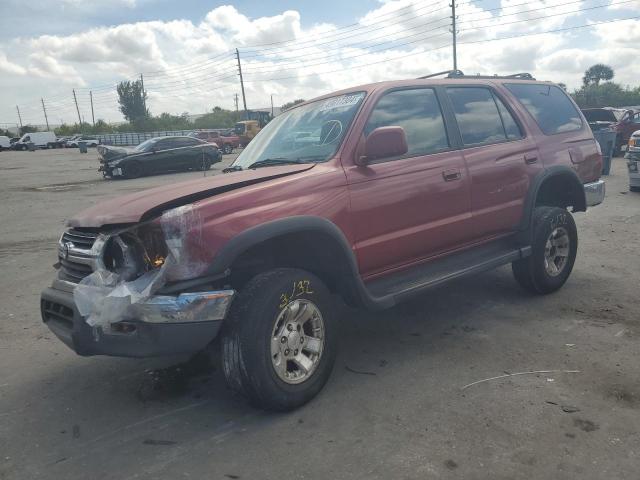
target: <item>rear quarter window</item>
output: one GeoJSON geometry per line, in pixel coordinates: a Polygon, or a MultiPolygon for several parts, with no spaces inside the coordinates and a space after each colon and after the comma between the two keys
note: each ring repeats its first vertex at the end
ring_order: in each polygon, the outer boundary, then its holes
{"type": "Polygon", "coordinates": [[[544,134],[551,135],[580,130],[583,126],[580,114],[565,92],[557,86],[544,84],[507,84],[505,85],[533,117],[544,134]]]}

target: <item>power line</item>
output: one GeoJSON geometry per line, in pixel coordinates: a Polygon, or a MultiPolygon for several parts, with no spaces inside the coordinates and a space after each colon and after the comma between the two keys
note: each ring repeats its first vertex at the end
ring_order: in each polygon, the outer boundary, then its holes
{"type": "MultiPolygon", "coordinates": [[[[329,36],[334,36],[337,32],[345,30],[355,30],[351,27],[364,28],[380,23],[381,22],[373,22],[367,25],[362,25],[362,22],[356,22],[351,24],[339,27],[329,32],[324,32],[316,34],[312,38],[298,42],[297,39],[292,39],[256,45],[242,45],[243,50],[261,47],[268,47],[272,45],[280,45],[290,43],[304,43],[315,42],[314,38],[319,37],[323,39],[329,36]]],[[[396,14],[398,12],[417,5],[416,3],[411,3],[392,11],[373,17],[374,20],[396,14]]],[[[419,11],[442,3],[441,1],[437,1],[418,8],[412,12],[408,12],[398,15],[400,16],[419,11]]],[[[273,49],[279,49],[284,47],[273,47],[273,49]]],[[[447,7],[442,7],[434,11],[440,10],[447,7]]],[[[270,48],[266,48],[262,50],[267,50],[270,48]]]]}
{"type": "MultiPolygon", "coordinates": [[[[354,35],[350,35],[324,42],[316,43],[307,46],[283,49],[284,48],[270,49],[266,49],[254,51],[247,51],[249,55],[243,54],[246,58],[261,57],[269,55],[283,55],[276,52],[272,52],[269,50],[278,50],[283,51],[288,54],[317,47],[334,43],[341,41],[347,38],[351,38],[370,34],[371,32],[387,28],[405,23],[408,20],[400,20],[400,21],[384,24],[383,26],[371,29],[369,25],[361,27],[367,29],[366,31],[360,32],[354,35]]],[[[443,9],[440,8],[420,15],[415,15],[411,20],[425,16],[443,9]]],[[[416,26],[410,28],[414,28],[446,19],[449,17],[445,16],[439,19],[416,26]]],[[[299,44],[309,43],[309,41],[303,41],[299,44]]]]}
{"type": "MultiPolygon", "coordinates": [[[[250,80],[245,80],[245,83],[276,81],[291,79],[296,79],[302,77],[313,75],[319,75],[331,73],[335,73],[382,63],[392,62],[392,61],[410,57],[417,55],[422,55],[451,46],[448,43],[425,51],[413,52],[408,54],[397,56],[391,59],[384,59],[379,61],[362,64],[350,67],[341,67],[340,69],[323,72],[316,72],[305,74],[285,77],[250,80]]],[[[613,23],[640,18],[640,16],[634,16],[621,19],[616,19],[607,21],[595,22],[587,24],[550,30],[540,32],[515,35],[497,38],[463,42],[458,42],[458,45],[465,44],[472,44],[490,42],[524,37],[535,36],[539,35],[592,27],[603,24],[613,23]]]]}
{"type": "MultiPolygon", "coordinates": [[[[336,55],[329,53],[334,50],[340,52],[344,49],[349,48],[370,48],[414,37],[443,28],[447,28],[448,24],[431,28],[409,35],[402,35],[394,39],[372,45],[369,42],[381,38],[385,38],[390,35],[386,34],[368,39],[367,43],[359,43],[344,45],[340,45],[328,51],[323,51],[316,54],[309,55],[305,55],[305,60],[296,61],[289,63],[291,65],[303,63],[306,63],[311,60],[315,60],[314,57],[325,58],[336,55]]],[[[422,28],[426,25],[444,20],[448,20],[448,17],[443,17],[433,22],[428,22],[425,24],[415,26],[404,29],[405,30],[412,30],[416,28],[422,28]]],[[[273,68],[274,66],[287,65],[287,64],[275,63],[274,65],[270,65],[263,67],[252,67],[255,68],[273,68]]],[[[342,54],[338,52],[337,56],[342,56],[342,54]]]]}

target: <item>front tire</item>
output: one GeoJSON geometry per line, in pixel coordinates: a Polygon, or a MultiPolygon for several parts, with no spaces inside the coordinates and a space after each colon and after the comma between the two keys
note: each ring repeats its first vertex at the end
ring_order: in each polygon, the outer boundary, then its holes
{"type": "Polygon", "coordinates": [[[227,383],[232,390],[248,399],[251,404],[259,408],[274,411],[286,411],[294,409],[308,402],[323,388],[332,370],[336,355],[337,325],[330,293],[321,280],[312,274],[303,270],[286,268],[278,268],[258,275],[247,283],[233,303],[222,334],[222,364],[227,383]]]}
{"type": "Polygon", "coordinates": [[[524,289],[536,294],[549,294],[562,287],[570,275],[576,258],[578,242],[577,229],[573,217],[565,208],[541,206],[535,208],[533,215],[532,254],[528,257],[512,263],[512,270],[515,278],[524,289]]]}

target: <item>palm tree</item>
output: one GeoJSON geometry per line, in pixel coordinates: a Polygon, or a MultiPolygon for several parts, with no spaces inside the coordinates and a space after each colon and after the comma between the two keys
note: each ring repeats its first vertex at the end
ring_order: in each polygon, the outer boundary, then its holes
{"type": "Polygon", "coordinates": [[[598,86],[601,80],[609,81],[614,78],[614,73],[613,69],[609,66],[604,64],[595,64],[586,70],[583,79],[583,83],[585,87],[591,84],[598,86]]]}

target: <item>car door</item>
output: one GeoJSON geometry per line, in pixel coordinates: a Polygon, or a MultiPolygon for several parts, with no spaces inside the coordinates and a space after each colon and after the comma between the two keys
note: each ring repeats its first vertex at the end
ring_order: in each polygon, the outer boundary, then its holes
{"type": "Polygon", "coordinates": [[[208,145],[205,141],[198,139],[189,137],[177,138],[179,148],[176,151],[177,155],[176,162],[176,167],[182,169],[192,168],[197,165],[201,164],[203,160],[203,148],[201,147],[208,145]]]}
{"type": "Polygon", "coordinates": [[[522,217],[525,197],[531,180],[543,167],[539,160],[536,142],[529,136],[524,135],[524,129],[513,112],[493,88],[486,86],[450,86],[446,88],[447,97],[454,114],[462,140],[464,157],[470,178],[471,200],[474,238],[479,241],[507,234],[515,230],[522,217]]]}
{"type": "Polygon", "coordinates": [[[345,169],[351,201],[352,224],[356,241],[355,248],[361,273],[365,277],[436,255],[464,244],[470,236],[470,205],[469,182],[462,154],[452,146],[437,95],[433,88],[411,87],[386,91],[377,101],[370,113],[362,133],[365,137],[376,128],[386,126],[401,126],[407,136],[408,152],[403,156],[377,161],[364,166],[346,165],[345,169]]]}
{"type": "Polygon", "coordinates": [[[174,138],[169,137],[158,140],[153,147],[152,152],[148,157],[148,161],[152,163],[152,168],[157,171],[167,171],[172,170],[175,163],[175,150],[177,146],[174,138]]]}

